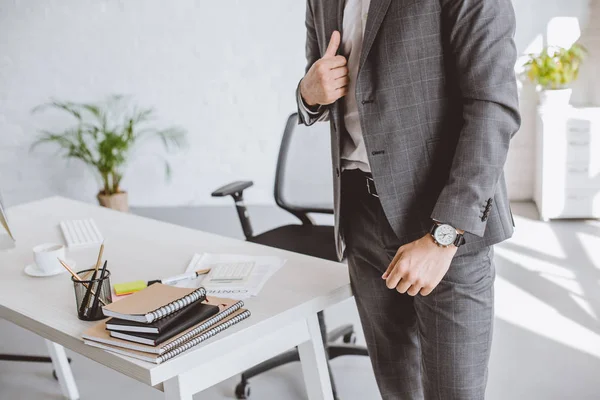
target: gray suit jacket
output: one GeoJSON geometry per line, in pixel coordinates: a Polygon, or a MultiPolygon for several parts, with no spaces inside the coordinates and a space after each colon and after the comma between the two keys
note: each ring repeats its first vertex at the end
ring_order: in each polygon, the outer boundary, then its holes
{"type": "MultiPolygon", "coordinates": [[[[433,219],[451,224],[466,231],[466,244],[459,249],[459,253],[476,250],[509,238],[514,230],[503,171],[510,140],[520,125],[515,74],[516,50],[514,43],[515,18],[511,0],[371,0],[358,75],[356,94],[362,130],[376,187],[388,221],[401,241],[407,243],[422,236],[430,229],[433,219]]],[[[307,39],[306,43],[307,69],[324,54],[333,31],[342,29],[344,0],[308,0],[306,17],[307,39]]],[[[310,116],[299,107],[300,122],[309,125],[325,117],[331,122],[331,132],[337,243],[339,256],[343,251],[343,237],[339,234],[340,186],[340,136],[345,134],[342,103],[338,101],[325,109],[328,115],[310,116]]]]}

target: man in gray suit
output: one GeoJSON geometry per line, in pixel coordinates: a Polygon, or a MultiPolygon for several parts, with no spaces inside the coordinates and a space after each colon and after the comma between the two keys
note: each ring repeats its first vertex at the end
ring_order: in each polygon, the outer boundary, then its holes
{"type": "Polygon", "coordinates": [[[307,125],[329,119],[331,128],[335,213],[338,254],[347,256],[353,288],[380,392],[384,399],[484,399],[493,323],[493,245],[512,236],[513,224],[503,172],[509,144],[520,123],[514,65],[517,57],[514,43],[515,17],[510,0],[307,0],[307,71],[297,90],[300,121],[307,125]]]}

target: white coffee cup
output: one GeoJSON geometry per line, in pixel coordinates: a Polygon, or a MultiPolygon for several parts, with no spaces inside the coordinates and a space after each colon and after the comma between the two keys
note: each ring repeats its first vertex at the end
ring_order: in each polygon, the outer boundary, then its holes
{"type": "Polygon", "coordinates": [[[33,248],[33,254],[35,263],[39,271],[45,274],[51,274],[63,269],[63,266],[60,264],[59,259],[65,261],[65,246],[59,244],[47,243],[45,244],[41,244],[33,248]]]}

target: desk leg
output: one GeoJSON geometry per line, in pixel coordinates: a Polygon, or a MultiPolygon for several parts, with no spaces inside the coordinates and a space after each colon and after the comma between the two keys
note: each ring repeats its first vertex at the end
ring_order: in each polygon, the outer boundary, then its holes
{"type": "Polygon", "coordinates": [[[317,316],[313,315],[306,320],[310,337],[310,340],[298,346],[299,353],[306,387],[309,400],[333,400],[333,396],[332,385],[328,368],[326,354],[323,343],[317,316]]]}
{"type": "Polygon", "coordinates": [[[186,387],[185,383],[180,376],[176,376],[168,380],[163,383],[165,398],[165,400],[192,400],[193,393],[191,392],[190,388],[186,387]]]}
{"type": "Polygon", "coordinates": [[[75,400],[79,399],[79,394],[67,357],[64,349],[62,346],[48,340],[45,340],[53,366],[57,376],[64,397],[70,400],[75,400]]]}

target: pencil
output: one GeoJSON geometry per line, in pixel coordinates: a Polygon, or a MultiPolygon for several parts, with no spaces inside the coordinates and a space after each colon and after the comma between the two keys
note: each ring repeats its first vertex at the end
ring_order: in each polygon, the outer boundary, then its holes
{"type": "MultiPolygon", "coordinates": [[[[74,278],[80,282],[81,282],[84,287],[88,288],[88,286],[85,282],[84,284],[83,281],[80,276],[76,273],[63,261],[59,259],[58,259],[61,264],[74,278]]],[[[101,298],[100,301],[103,305],[107,305],[106,304],[101,298]]],[[[96,294],[93,290],[91,294],[96,295],[96,294]]]]}
{"type": "Polygon", "coordinates": [[[96,265],[95,266],[94,271],[89,271],[85,273],[84,278],[87,280],[90,276],[92,273],[97,272],[101,263],[104,249],[104,243],[103,241],[100,247],[96,265]]]}
{"type": "Polygon", "coordinates": [[[95,266],[95,271],[97,272],[101,263],[102,259],[102,257],[104,249],[104,242],[102,242],[99,252],[96,265],[95,266]]]}

